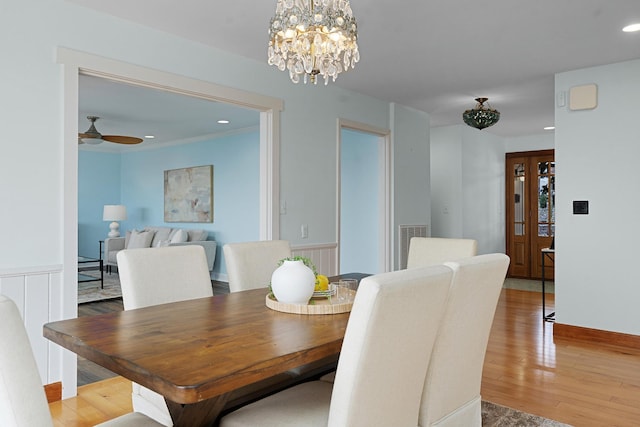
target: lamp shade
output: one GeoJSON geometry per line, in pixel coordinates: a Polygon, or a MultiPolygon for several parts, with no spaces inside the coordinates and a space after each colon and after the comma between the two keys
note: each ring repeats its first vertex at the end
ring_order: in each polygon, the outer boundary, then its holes
{"type": "Polygon", "coordinates": [[[119,221],[126,220],[127,216],[126,207],[123,205],[104,205],[103,214],[103,221],[119,221]]]}

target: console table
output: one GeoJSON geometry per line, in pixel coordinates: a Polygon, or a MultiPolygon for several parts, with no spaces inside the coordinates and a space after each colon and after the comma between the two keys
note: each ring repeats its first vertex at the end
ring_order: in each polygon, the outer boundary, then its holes
{"type": "Polygon", "coordinates": [[[555,322],[555,311],[546,315],[545,306],[545,259],[547,258],[555,263],[555,249],[547,248],[542,248],[541,251],[542,275],[541,273],[542,289],[542,313],[543,321],[551,322],[555,322]]]}

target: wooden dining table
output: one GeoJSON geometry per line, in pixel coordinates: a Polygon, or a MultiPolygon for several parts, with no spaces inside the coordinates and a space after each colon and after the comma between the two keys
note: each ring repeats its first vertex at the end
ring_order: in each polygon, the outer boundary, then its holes
{"type": "Polygon", "coordinates": [[[350,313],[323,315],[291,314],[272,310],[265,305],[266,288],[111,313],[52,322],[44,325],[44,336],[65,348],[111,371],[148,388],[164,396],[175,426],[210,426],[221,414],[234,390],[261,382],[292,369],[339,354],[350,313]]]}

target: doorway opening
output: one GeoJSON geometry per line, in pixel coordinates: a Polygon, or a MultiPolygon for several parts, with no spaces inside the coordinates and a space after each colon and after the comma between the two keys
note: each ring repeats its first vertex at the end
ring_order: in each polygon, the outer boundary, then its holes
{"type": "Polygon", "coordinates": [[[340,121],[338,141],[337,215],[338,269],[340,273],[354,272],[375,273],[389,271],[390,261],[389,245],[390,191],[390,140],[388,131],[361,124],[340,121]]]}
{"type": "MultiPolygon", "coordinates": [[[[63,164],[63,185],[66,190],[63,197],[63,244],[62,294],[55,297],[61,301],[59,318],[72,318],[77,316],[78,199],[78,95],[80,74],[95,76],[140,86],[144,86],[210,100],[228,103],[260,111],[260,202],[259,227],[261,240],[275,239],[279,237],[279,140],[280,111],[284,110],[282,100],[183,76],[139,66],[66,48],[58,47],[57,52],[57,62],[63,66],[63,137],[64,141],[63,164]]],[[[74,396],[76,392],[76,358],[71,352],[52,355],[53,363],[60,367],[60,375],[63,385],[63,398],[74,396]]]]}
{"type": "MultiPolygon", "coordinates": [[[[531,279],[540,279],[542,275],[542,248],[549,248],[552,244],[555,233],[555,163],[554,150],[542,150],[538,151],[510,153],[506,153],[506,205],[507,209],[506,222],[506,251],[511,260],[508,275],[512,277],[531,279]]],[[[553,280],[554,276],[553,266],[546,263],[544,277],[549,280],[553,280]]]]}
{"type": "MultiPolygon", "coordinates": [[[[78,189],[78,253],[91,258],[101,258],[98,242],[107,238],[106,225],[102,220],[103,205],[113,204],[126,206],[127,219],[120,227],[121,237],[125,236],[125,230],[140,229],[146,226],[164,226],[162,176],[163,170],[207,164],[211,164],[214,173],[212,191],[217,203],[212,203],[212,220],[202,222],[202,226],[221,246],[228,241],[259,240],[259,113],[251,109],[137,85],[81,74],[79,78],[79,126],[82,131],[87,116],[100,116],[99,130],[104,133],[144,136],[153,133],[154,139],[144,138],[143,142],[133,145],[105,142],[98,144],[79,144],[78,189]],[[246,197],[238,198],[235,193],[227,190],[232,187],[246,197]],[[216,121],[224,117],[229,123],[221,124],[216,121]],[[221,239],[217,231],[222,231],[227,240],[221,239]]],[[[218,279],[224,267],[219,253],[219,260],[212,271],[214,279],[218,279]]]]}

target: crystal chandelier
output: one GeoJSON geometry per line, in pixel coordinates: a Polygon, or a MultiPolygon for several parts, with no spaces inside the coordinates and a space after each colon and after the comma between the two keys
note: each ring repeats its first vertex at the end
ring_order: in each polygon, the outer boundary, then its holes
{"type": "Polygon", "coordinates": [[[357,25],[348,0],[277,0],[276,12],[270,23],[269,33],[268,64],[276,66],[281,71],[288,69],[291,80],[297,84],[303,76],[304,83],[310,82],[317,84],[318,76],[323,77],[326,86],[330,78],[335,81],[339,73],[355,67],[360,58],[357,42],[357,25]]]}
{"type": "Polygon", "coordinates": [[[496,110],[484,105],[488,98],[476,98],[477,104],[473,109],[467,110],[463,113],[463,121],[470,126],[479,129],[483,129],[491,126],[497,123],[500,118],[500,113],[496,110]]]}

